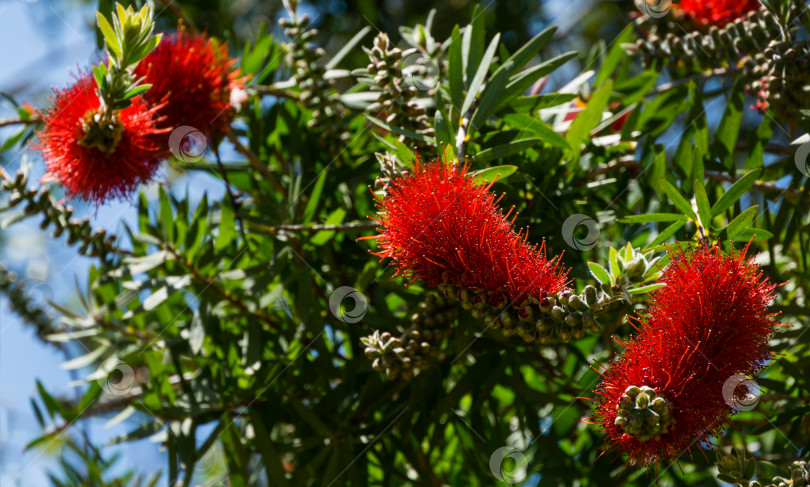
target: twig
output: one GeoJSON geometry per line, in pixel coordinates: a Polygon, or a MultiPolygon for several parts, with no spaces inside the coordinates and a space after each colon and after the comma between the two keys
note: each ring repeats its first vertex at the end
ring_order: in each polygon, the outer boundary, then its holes
{"type": "MultiPolygon", "coordinates": [[[[762,193],[771,192],[777,192],[796,200],[810,202],[810,196],[805,196],[802,192],[786,188],[781,188],[774,185],[759,182],[755,182],[752,187],[762,193]]],[[[737,179],[725,174],[719,173],[711,173],[707,172],[706,177],[716,181],[731,182],[732,184],[737,182],[737,179]]]]}
{"type": "Polygon", "coordinates": [[[350,230],[370,229],[379,226],[377,222],[372,221],[370,222],[354,222],[342,224],[336,224],[332,225],[328,224],[316,225],[287,224],[275,226],[268,226],[252,223],[251,224],[264,233],[272,234],[284,232],[307,233],[323,231],[350,230]]]}
{"type": "Polygon", "coordinates": [[[189,260],[170,244],[166,242],[162,247],[172,254],[181,265],[190,273],[193,278],[204,286],[203,289],[210,289],[225,299],[228,303],[246,313],[253,316],[268,325],[270,329],[277,329],[278,325],[273,318],[262,311],[258,309],[252,310],[236,296],[230,292],[220,287],[215,281],[204,276],[200,273],[190,260],[189,260]]]}
{"type": "Polygon", "coordinates": [[[233,193],[228,177],[220,156],[219,151],[217,146],[213,146],[213,150],[219,170],[225,184],[227,193],[229,197],[234,213],[236,219],[238,223],[240,235],[245,242],[249,251],[252,253],[252,248],[246,234],[244,224],[239,211],[241,204],[237,204],[237,200],[233,193]]]}
{"type": "Polygon", "coordinates": [[[283,187],[268,168],[267,165],[263,164],[256,155],[248,148],[244,146],[235,134],[228,128],[226,134],[230,142],[234,145],[235,149],[246,157],[253,168],[262,174],[262,176],[282,194],[287,193],[283,187]]]}
{"type": "Polygon", "coordinates": [[[30,118],[24,119],[20,117],[4,118],[0,119],[0,128],[7,126],[25,124],[36,124],[41,122],[43,120],[37,116],[31,116],[30,118]]]}
{"type": "MultiPolygon", "coordinates": [[[[782,193],[789,198],[801,201],[806,201],[810,202],[810,196],[806,196],[800,191],[794,190],[787,188],[781,188],[777,186],[760,182],[755,182],[752,187],[761,193],[777,192],[782,193]]],[[[602,175],[626,168],[641,167],[641,163],[634,160],[619,160],[614,163],[592,170],[587,173],[587,179],[592,179],[597,176],[602,175]]],[[[706,177],[715,181],[736,183],[738,180],[726,174],[710,172],[705,172],[706,177]]]]}
{"type": "Polygon", "coordinates": [[[286,98],[294,100],[298,100],[300,96],[296,92],[285,90],[274,85],[253,85],[248,88],[249,90],[258,95],[263,96],[273,96],[281,98],[286,98]]]}

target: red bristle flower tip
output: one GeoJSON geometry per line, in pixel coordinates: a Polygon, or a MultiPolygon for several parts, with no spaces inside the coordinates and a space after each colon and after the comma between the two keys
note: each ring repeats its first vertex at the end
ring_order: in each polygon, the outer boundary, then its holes
{"type": "Polygon", "coordinates": [[[159,112],[165,119],[163,124],[173,130],[185,126],[191,127],[210,137],[219,136],[231,121],[235,112],[235,106],[245,102],[245,78],[235,66],[236,61],[229,58],[226,45],[204,35],[189,33],[181,26],[176,34],[165,36],[155,50],[139,63],[135,71],[135,78],[144,78],[143,82],[153,85],[143,96],[153,106],[161,106],[159,112]]]}
{"type": "Polygon", "coordinates": [[[741,402],[741,397],[754,393],[755,382],[748,378],[761,369],[770,357],[768,342],[776,324],[767,306],[774,298],[774,287],[751,260],[746,259],[746,251],[724,254],[716,248],[670,252],[671,262],[659,280],[666,285],[655,291],[647,315],[639,318],[639,332],[603,375],[603,382],[595,391],[598,396],[596,416],[605,433],[606,449],[627,455],[629,463],[649,466],[659,461],[672,461],[692,448],[709,442],[710,436],[719,432],[735,411],[750,408],[751,402],[741,402]]]}
{"type": "Polygon", "coordinates": [[[758,0],[682,0],[678,3],[673,3],[673,8],[677,11],[688,17],[699,24],[706,25],[722,26],[742,17],[752,11],[758,10],[761,6],[758,0]]]}
{"type": "Polygon", "coordinates": [[[130,107],[114,112],[112,121],[102,122],[103,112],[97,92],[97,85],[93,76],[88,74],[80,78],[71,86],[63,90],[55,90],[54,105],[41,116],[44,123],[37,146],[47,163],[47,171],[43,181],[56,180],[65,187],[70,197],[78,197],[101,205],[111,199],[122,198],[130,194],[138,185],[151,181],[167,151],[158,139],[168,130],[158,128],[159,119],[155,108],[149,108],[140,97],[133,98],[130,107]]]}
{"type": "MultiPolygon", "coordinates": [[[[427,163],[417,160],[413,172],[396,176],[385,186],[386,196],[378,203],[380,228],[378,237],[379,257],[393,259],[397,273],[421,280],[430,287],[447,285],[473,293],[484,292],[489,305],[501,309],[510,302],[519,303],[530,298],[537,300],[567,289],[567,270],[562,268],[557,257],[547,258],[544,244],[538,247],[527,242],[527,231],[515,232],[512,220],[498,208],[495,195],[490,191],[491,185],[477,185],[466,165],[446,164],[437,159],[427,163]]],[[[480,309],[484,303],[476,303],[480,309]]]]}

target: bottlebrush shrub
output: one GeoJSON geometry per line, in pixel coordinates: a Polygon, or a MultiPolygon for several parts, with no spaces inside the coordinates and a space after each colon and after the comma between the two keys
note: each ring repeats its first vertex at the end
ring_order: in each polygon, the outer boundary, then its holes
{"type": "Polygon", "coordinates": [[[149,108],[140,97],[134,98],[130,106],[115,113],[115,119],[102,134],[93,119],[100,116],[101,103],[96,92],[97,84],[92,75],[84,75],[68,88],[55,91],[54,105],[42,115],[44,127],[39,134],[39,147],[47,164],[46,180],[56,180],[64,186],[71,197],[79,197],[97,204],[101,204],[111,199],[126,196],[140,184],[147,182],[152,178],[168,148],[163,146],[158,139],[168,130],[157,127],[161,120],[157,113],[158,107],[149,108]]]}
{"type": "MultiPolygon", "coordinates": [[[[618,359],[603,374],[603,381],[596,391],[599,396],[596,415],[604,430],[608,450],[627,454],[629,463],[649,465],[661,460],[671,460],[720,431],[733,411],[734,398],[723,388],[726,381],[736,374],[753,374],[762,368],[769,357],[768,341],[774,329],[773,314],[766,309],[774,297],[774,286],[766,279],[753,261],[746,259],[746,250],[723,255],[718,247],[670,253],[671,261],[660,280],[665,286],[654,292],[648,314],[639,320],[638,333],[618,359]]],[[[734,394],[746,393],[740,387],[734,394]]]]}
{"type": "Polygon", "coordinates": [[[375,255],[393,260],[398,274],[421,280],[430,287],[442,286],[462,302],[471,301],[480,310],[485,304],[499,311],[511,304],[519,305],[531,299],[538,301],[568,288],[567,270],[561,266],[557,257],[547,258],[544,243],[539,247],[529,244],[523,231],[514,232],[514,219],[508,220],[512,210],[505,214],[498,208],[496,196],[490,191],[492,184],[478,185],[470,174],[468,166],[448,164],[437,159],[427,163],[417,160],[411,173],[405,173],[395,177],[385,186],[386,196],[378,203],[380,234],[376,237],[381,251],[375,255]]]}
{"type": "Polygon", "coordinates": [[[235,64],[235,60],[229,59],[226,45],[200,34],[190,34],[181,25],[176,34],[165,36],[157,48],[142,61],[135,70],[136,77],[141,77],[152,86],[143,96],[151,106],[157,107],[164,120],[164,126],[174,129],[180,126],[191,126],[210,136],[218,136],[231,121],[234,111],[231,101],[232,91],[244,89],[244,80],[235,64]]]}

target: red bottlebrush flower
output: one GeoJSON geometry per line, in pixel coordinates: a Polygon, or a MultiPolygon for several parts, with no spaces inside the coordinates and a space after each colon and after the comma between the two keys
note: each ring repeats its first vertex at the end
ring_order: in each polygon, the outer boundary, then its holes
{"type": "Polygon", "coordinates": [[[547,259],[543,244],[539,249],[526,241],[526,233],[513,231],[513,222],[499,209],[490,185],[476,185],[466,166],[451,166],[436,160],[425,164],[417,160],[413,173],[396,176],[386,185],[387,196],[378,203],[381,227],[377,242],[383,251],[375,255],[392,258],[399,274],[408,275],[433,287],[444,284],[475,290],[489,291],[492,300],[497,300],[500,292],[517,304],[529,296],[537,297],[562,291],[567,285],[567,270],[562,269],[557,258],[547,259]]]}
{"type": "Polygon", "coordinates": [[[44,128],[39,134],[39,147],[47,164],[46,180],[56,180],[66,187],[68,194],[72,197],[77,196],[100,205],[110,199],[126,196],[141,183],[147,182],[152,178],[166,152],[157,138],[167,130],[156,128],[157,119],[155,109],[150,109],[140,97],[136,97],[128,108],[115,112],[115,122],[103,130],[93,120],[100,115],[100,101],[96,91],[97,85],[92,75],[85,75],[65,90],[55,90],[54,104],[43,116],[44,128]]]}
{"type": "Polygon", "coordinates": [[[210,136],[217,136],[230,122],[235,109],[231,106],[231,92],[244,89],[244,79],[240,77],[239,70],[234,68],[235,60],[229,59],[226,46],[202,35],[189,34],[181,27],[176,34],[165,36],[155,50],[139,63],[135,71],[135,78],[144,77],[144,82],[153,85],[143,96],[151,106],[161,106],[159,112],[165,119],[164,125],[173,130],[181,126],[190,126],[210,136]]]}
{"type": "Polygon", "coordinates": [[[705,25],[714,25],[721,26],[742,17],[748,13],[759,9],[761,5],[758,0],[683,0],[677,4],[673,4],[673,8],[699,23],[705,25]]]}
{"type": "Polygon", "coordinates": [[[671,253],[672,261],[659,281],[667,285],[654,292],[648,314],[640,320],[640,332],[627,346],[624,352],[603,375],[603,381],[596,391],[599,396],[596,415],[605,432],[607,449],[628,454],[628,463],[650,465],[660,460],[673,460],[720,430],[737,405],[738,395],[750,392],[736,380],[744,374],[753,374],[763,367],[770,354],[767,344],[775,323],[766,307],[773,298],[774,285],[770,284],[754,263],[745,259],[745,251],[722,256],[718,248],[671,253]]]}

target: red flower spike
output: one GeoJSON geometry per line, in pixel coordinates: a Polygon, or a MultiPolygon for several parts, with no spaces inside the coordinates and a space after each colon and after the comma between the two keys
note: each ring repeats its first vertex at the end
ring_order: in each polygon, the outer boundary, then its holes
{"type": "Polygon", "coordinates": [[[138,64],[134,74],[136,78],[144,77],[144,82],[153,85],[143,96],[151,106],[163,105],[158,112],[165,118],[165,125],[173,130],[181,126],[190,126],[210,136],[219,135],[232,119],[234,110],[230,103],[232,90],[244,89],[244,78],[240,78],[239,70],[234,68],[235,60],[229,60],[226,46],[202,35],[189,34],[181,26],[176,34],[164,36],[157,48],[138,64]]]}
{"type": "Polygon", "coordinates": [[[436,159],[426,164],[417,159],[413,173],[398,176],[386,185],[387,196],[378,205],[381,227],[378,243],[382,251],[374,255],[391,258],[398,269],[397,273],[420,279],[432,287],[447,284],[466,289],[489,291],[491,305],[503,307],[503,293],[514,303],[519,303],[529,296],[538,298],[561,291],[567,287],[567,270],[561,268],[558,258],[546,259],[544,243],[539,248],[526,242],[526,232],[515,233],[512,220],[498,208],[496,199],[489,186],[476,185],[466,166],[449,166],[436,159]]]}
{"type": "Polygon", "coordinates": [[[758,0],[683,0],[677,4],[673,4],[673,8],[699,23],[705,25],[711,25],[722,26],[760,8],[760,4],[758,0]]]}
{"type": "Polygon", "coordinates": [[[638,320],[640,332],[627,346],[624,352],[603,375],[603,382],[595,391],[599,396],[596,415],[605,432],[607,449],[628,454],[628,463],[649,465],[661,460],[669,462],[719,432],[733,410],[736,395],[747,392],[739,388],[731,394],[723,389],[728,380],[738,374],[753,374],[762,368],[769,357],[768,341],[776,324],[766,306],[774,299],[774,288],[752,261],[746,260],[744,251],[723,256],[718,248],[671,252],[672,261],[659,281],[667,285],[654,292],[648,315],[638,320]],[[659,418],[665,424],[663,435],[644,427],[642,434],[631,434],[624,417],[617,419],[620,410],[626,411],[629,400],[623,397],[637,392],[629,386],[651,387],[650,397],[662,397],[660,407],[671,410],[659,418]]]}
{"type": "Polygon", "coordinates": [[[54,105],[43,115],[44,127],[39,134],[38,148],[42,153],[47,165],[47,171],[44,180],[56,180],[66,187],[69,196],[82,198],[100,205],[110,199],[123,197],[131,192],[140,184],[151,180],[166,152],[159,142],[159,136],[167,131],[156,128],[158,121],[155,109],[149,109],[140,97],[133,99],[131,106],[116,113],[116,124],[113,131],[107,134],[111,138],[108,144],[88,143],[88,141],[103,139],[104,133],[95,140],[88,132],[90,128],[99,126],[87,123],[99,113],[100,103],[96,90],[97,85],[92,75],[86,75],[64,90],[55,90],[54,105]]]}

